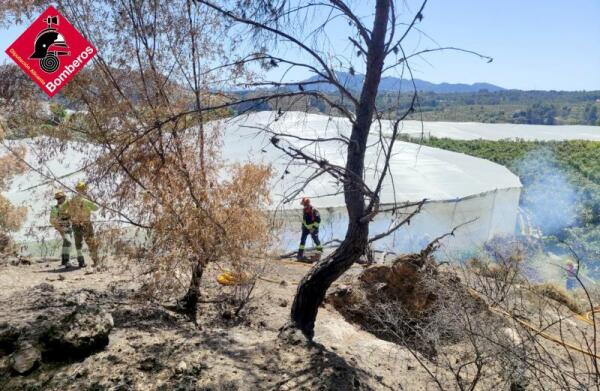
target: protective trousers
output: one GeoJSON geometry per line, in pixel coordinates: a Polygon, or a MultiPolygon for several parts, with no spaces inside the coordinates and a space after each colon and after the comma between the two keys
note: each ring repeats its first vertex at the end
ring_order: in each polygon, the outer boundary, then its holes
{"type": "Polygon", "coordinates": [[[94,266],[98,265],[98,247],[96,239],[94,233],[93,226],[91,222],[84,222],[80,223],[73,223],[73,230],[76,250],[77,252],[77,257],[80,267],[85,265],[82,249],[84,239],[89,249],[91,258],[94,266]]]}
{"type": "Polygon", "coordinates": [[[61,255],[62,265],[67,265],[70,257],[71,247],[71,243],[70,239],[71,231],[70,229],[66,229],[65,228],[64,233],[61,234],[62,238],[62,248],[61,255]]]}
{"type": "Polygon", "coordinates": [[[312,228],[312,232],[306,227],[302,226],[302,232],[300,244],[297,257],[299,258],[303,257],[304,253],[305,246],[308,235],[310,234],[313,241],[316,246],[317,251],[323,251],[318,235],[318,228],[312,228]]]}

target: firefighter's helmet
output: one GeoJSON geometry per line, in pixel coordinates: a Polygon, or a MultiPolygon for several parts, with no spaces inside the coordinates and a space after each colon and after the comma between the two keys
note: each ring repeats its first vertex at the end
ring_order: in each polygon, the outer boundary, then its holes
{"type": "Polygon", "coordinates": [[[40,62],[40,66],[45,72],[50,73],[54,72],[59,68],[60,62],[57,56],[70,55],[70,52],[64,38],[53,25],[58,25],[59,21],[58,16],[46,18],[49,27],[40,32],[36,38],[34,45],[34,52],[30,57],[30,59],[38,59],[40,62]]]}
{"type": "Polygon", "coordinates": [[[87,189],[87,183],[83,181],[78,181],[76,184],[75,189],[78,191],[86,191],[87,189]]]}
{"type": "Polygon", "coordinates": [[[50,49],[53,48],[67,48],[67,46],[63,36],[55,29],[49,28],[41,32],[36,39],[35,44],[35,49],[34,53],[29,57],[32,59],[41,59],[47,56],[50,49]]]}

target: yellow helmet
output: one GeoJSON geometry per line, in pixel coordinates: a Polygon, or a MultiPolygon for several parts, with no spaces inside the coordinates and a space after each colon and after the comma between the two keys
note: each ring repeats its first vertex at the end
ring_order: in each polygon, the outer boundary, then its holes
{"type": "Polygon", "coordinates": [[[54,198],[57,199],[63,198],[65,197],[65,193],[61,190],[57,190],[54,195],[54,198]]]}
{"type": "Polygon", "coordinates": [[[75,187],[75,189],[78,191],[83,191],[87,190],[87,186],[86,182],[82,181],[78,181],[75,187]]]}

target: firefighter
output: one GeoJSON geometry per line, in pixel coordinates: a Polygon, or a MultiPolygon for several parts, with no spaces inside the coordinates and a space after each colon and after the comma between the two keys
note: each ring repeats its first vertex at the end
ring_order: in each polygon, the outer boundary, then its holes
{"type": "Polygon", "coordinates": [[[71,244],[70,238],[72,233],[71,223],[69,215],[66,212],[63,207],[66,200],[66,196],[64,192],[60,190],[55,193],[54,197],[57,203],[51,207],[50,218],[50,223],[59,233],[62,239],[62,243],[61,262],[62,266],[67,267],[70,258],[71,244]]]}
{"type": "Polygon", "coordinates": [[[77,192],[65,205],[65,209],[71,219],[72,226],[77,256],[78,263],[80,267],[86,267],[85,260],[82,249],[84,239],[88,247],[94,268],[98,265],[98,247],[94,232],[93,226],[91,220],[91,213],[98,210],[98,206],[87,198],[87,184],[82,181],[77,183],[75,188],[77,192]]]}
{"type": "Polygon", "coordinates": [[[323,249],[320,242],[318,235],[321,219],[318,210],[312,207],[309,198],[303,198],[300,204],[304,207],[303,211],[302,234],[299,249],[297,255],[297,259],[300,260],[304,259],[304,252],[307,236],[310,234],[318,252],[322,253],[323,249]]]}
{"type": "Polygon", "coordinates": [[[566,289],[569,290],[573,290],[576,288],[577,284],[577,270],[574,265],[572,261],[568,261],[566,267],[566,289]]]}

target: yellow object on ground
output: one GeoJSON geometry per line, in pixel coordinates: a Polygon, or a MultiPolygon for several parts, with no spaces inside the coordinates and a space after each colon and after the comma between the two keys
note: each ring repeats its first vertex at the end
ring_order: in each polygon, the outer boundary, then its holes
{"type": "Polygon", "coordinates": [[[242,273],[236,273],[225,271],[225,272],[217,276],[217,282],[222,285],[228,285],[226,286],[235,285],[240,285],[245,283],[249,281],[249,277],[246,273],[240,272],[242,273]]]}

